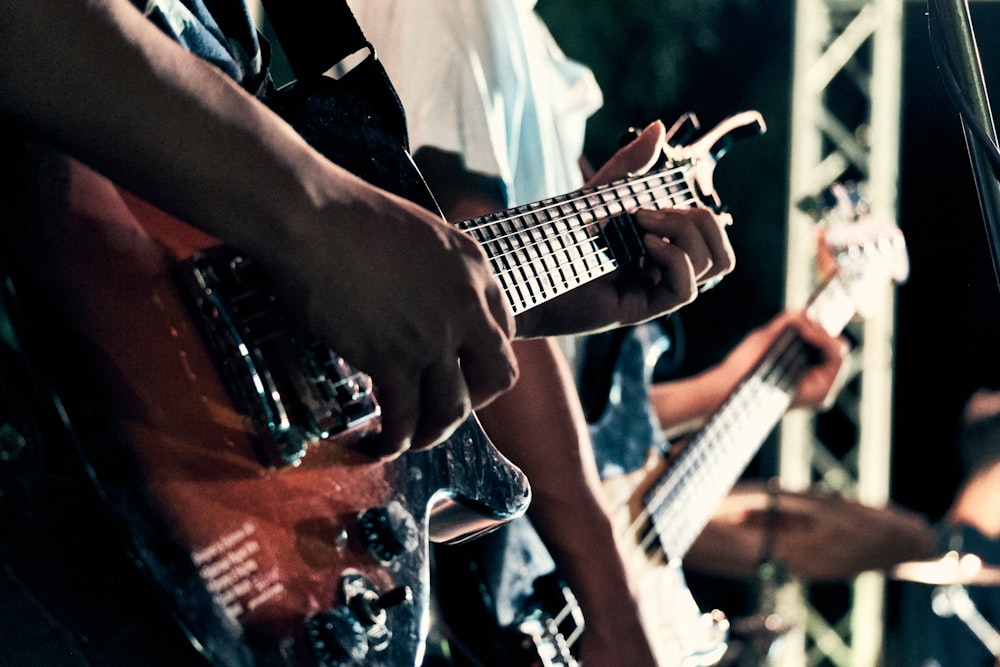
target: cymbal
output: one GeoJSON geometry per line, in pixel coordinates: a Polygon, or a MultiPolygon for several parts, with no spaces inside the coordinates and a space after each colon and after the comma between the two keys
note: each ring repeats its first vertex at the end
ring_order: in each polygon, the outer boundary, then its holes
{"type": "Polygon", "coordinates": [[[903,562],[896,565],[889,571],[889,576],[899,580],[936,585],[1000,586],[1000,567],[984,564],[980,558],[973,554],[961,555],[957,552],[949,552],[940,558],[928,560],[903,562]]]}
{"type": "Polygon", "coordinates": [[[704,530],[683,559],[685,568],[702,573],[743,578],[753,577],[764,562],[782,566],[789,575],[811,581],[847,579],[869,570],[883,570],[902,562],[930,558],[935,552],[935,533],[929,522],[920,514],[895,506],[874,507],[836,494],[817,491],[786,491],[764,482],[746,482],[737,485],[723,501],[704,530]]]}

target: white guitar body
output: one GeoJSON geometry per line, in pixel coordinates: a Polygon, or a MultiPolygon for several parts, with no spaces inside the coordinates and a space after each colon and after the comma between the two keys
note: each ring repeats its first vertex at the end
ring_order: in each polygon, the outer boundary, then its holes
{"type": "Polygon", "coordinates": [[[639,603],[647,636],[652,638],[652,646],[658,662],[662,666],[703,667],[716,664],[727,650],[729,622],[721,612],[702,612],[687,586],[680,563],[676,562],[663,565],[651,565],[648,560],[639,558],[627,565],[639,585],[639,603]]]}
{"type": "MultiPolygon", "coordinates": [[[[637,508],[641,511],[641,493],[636,490],[650,474],[649,467],[631,473],[606,479],[603,486],[613,508],[612,519],[629,576],[635,585],[644,629],[654,651],[658,664],[664,667],[706,667],[716,664],[722,657],[728,646],[729,621],[721,611],[703,612],[689,590],[680,561],[666,562],[661,548],[644,549],[633,529],[637,508]]],[[[662,459],[657,458],[649,466],[662,467],[662,459]]]]}

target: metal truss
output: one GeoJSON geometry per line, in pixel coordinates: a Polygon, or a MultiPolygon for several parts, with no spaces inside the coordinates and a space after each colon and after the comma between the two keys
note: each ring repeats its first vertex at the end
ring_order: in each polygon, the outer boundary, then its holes
{"type": "MultiPolygon", "coordinates": [[[[903,0],[795,0],[787,251],[786,306],[801,307],[816,286],[816,221],[799,208],[802,200],[820,193],[836,182],[851,180],[860,183],[872,216],[895,222],[897,214],[900,124],[903,0]]],[[[832,411],[820,416],[790,412],[779,428],[779,478],[786,489],[823,488],[872,505],[883,505],[889,498],[895,303],[892,285],[888,285],[878,314],[850,324],[847,333],[854,343],[847,382],[832,411]]],[[[786,584],[778,594],[778,611],[795,629],[782,640],[780,655],[772,657],[772,663],[790,667],[803,665],[874,666],[880,662],[883,644],[885,581],[879,573],[866,573],[844,584],[841,594],[803,581],[786,584]]]]}

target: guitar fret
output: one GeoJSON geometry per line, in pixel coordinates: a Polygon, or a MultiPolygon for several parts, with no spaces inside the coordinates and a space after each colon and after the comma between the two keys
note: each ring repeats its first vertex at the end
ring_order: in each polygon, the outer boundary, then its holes
{"type": "MultiPolygon", "coordinates": [[[[576,270],[575,264],[570,254],[566,237],[567,233],[575,241],[575,236],[571,233],[568,225],[565,220],[560,217],[550,222],[552,233],[545,238],[545,243],[553,262],[561,284],[579,283],[579,275],[576,270]],[[573,275],[567,275],[567,268],[571,271],[573,275]]],[[[556,287],[555,281],[552,287],[556,287]]]]}
{"type": "Polygon", "coordinates": [[[662,171],[556,197],[458,223],[458,227],[470,233],[483,247],[515,314],[522,312],[617,269],[641,256],[645,251],[641,236],[628,212],[647,206],[657,207],[673,202],[668,191],[686,188],[682,170],[674,167],[662,171]]]}
{"type": "MultiPolygon", "coordinates": [[[[473,228],[470,233],[486,250],[495,274],[511,305],[528,303],[521,292],[520,284],[514,279],[513,272],[516,267],[512,265],[511,258],[515,249],[511,240],[512,234],[508,233],[505,225],[508,221],[501,219],[487,222],[488,218],[479,218],[480,224],[473,228]]],[[[526,308],[519,309],[515,308],[515,313],[526,308]]]]}
{"type": "Polygon", "coordinates": [[[526,231],[516,229],[515,219],[508,219],[507,224],[511,231],[510,235],[512,250],[516,271],[520,274],[521,282],[521,291],[526,294],[521,302],[530,307],[535,302],[537,293],[532,284],[536,277],[530,274],[526,268],[533,268],[530,263],[531,253],[530,254],[531,245],[526,242],[525,236],[530,234],[530,228],[526,231]]]}
{"type": "Polygon", "coordinates": [[[794,382],[807,365],[806,346],[793,330],[788,330],[753,374],[744,380],[684,451],[668,474],[655,484],[647,496],[647,508],[652,515],[662,547],[670,558],[682,559],[717,507],[790,404],[794,382]]]}
{"type": "MultiPolygon", "coordinates": [[[[795,384],[808,367],[810,348],[793,329],[787,329],[751,375],[744,379],[682,453],[666,475],[656,482],[646,495],[645,502],[662,549],[670,559],[682,559],[723,499],[791,403],[795,384]]],[[[814,296],[810,303],[814,310],[821,311],[823,303],[832,300],[839,316],[843,316],[844,285],[837,281],[829,281],[814,296]]]]}
{"type": "Polygon", "coordinates": [[[839,333],[849,322],[856,313],[855,303],[840,275],[836,275],[824,285],[822,290],[807,307],[807,313],[809,317],[820,324],[831,334],[839,333]]]}
{"type": "MultiPolygon", "coordinates": [[[[594,236],[588,232],[593,227],[597,226],[599,219],[592,204],[592,197],[577,199],[574,204],[576,211],[576,218],[580,223],[577,228],[570,233],[574,243],[573,248],[577,250],[577,254],[569,262],[575,277],[580,283],[588,281],[603,274],[607,271],[600,271],[600,262],[596,260],[598,256],[594,236]],[[585,252],[580,249],[588,247],[594,252],[585,252]]],[[[567,258],[571,254],[567,252],[567,258]]]]}
{"type": "MultiPolygon", "coordinates": [[[[547,279],[547,293],[553,295],[558,294],[559,287],[566,282],[557,280],[557,276],[561,275],[557,258],[553,251],[552,241],[555,229],[545,217],[541,216],[535,211],[530,214],[534,223],[534,230],[528,230],[535,245],[536,253],[535,262],[543,268],[540,275],[547,279]]],[[[542,295],[544,297],[546,293],[544,291],[542,295]]]]}
{"type": "Polygon", "coordinates": [[[724,414],[724,418],[707,425],[689,447],[695,447],[695,442],[710,439],[716,447],[711,451],[702,451],[685,462],[676,474],[669,477],[655,489],[662,510],[654,513],[654,520],[664,550],[671,559],[682,559],[757,450],[758,446],[739,448],[742,443],[762,443],[792,400],[789,393],[760,377],[753,376],[732,395],[726,406],[733,405],[724,414]]]}

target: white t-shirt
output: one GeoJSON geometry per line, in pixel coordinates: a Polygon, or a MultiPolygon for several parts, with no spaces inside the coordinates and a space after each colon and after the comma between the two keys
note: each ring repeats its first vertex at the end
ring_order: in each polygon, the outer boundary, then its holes
{"type": "Polygon", "coordinates": [[[582,153],[586,119],[603,104],[600,90],[589,68],[566,57],[534,10],[535,0],[348,0],[351,7],[394,84],[406,111],[412,151],[426,145],[464,156],[467,170],[501,178],[507,187],[509,205],[524,204],[577,189],[582,183],[578,160],[582,153]]]}

